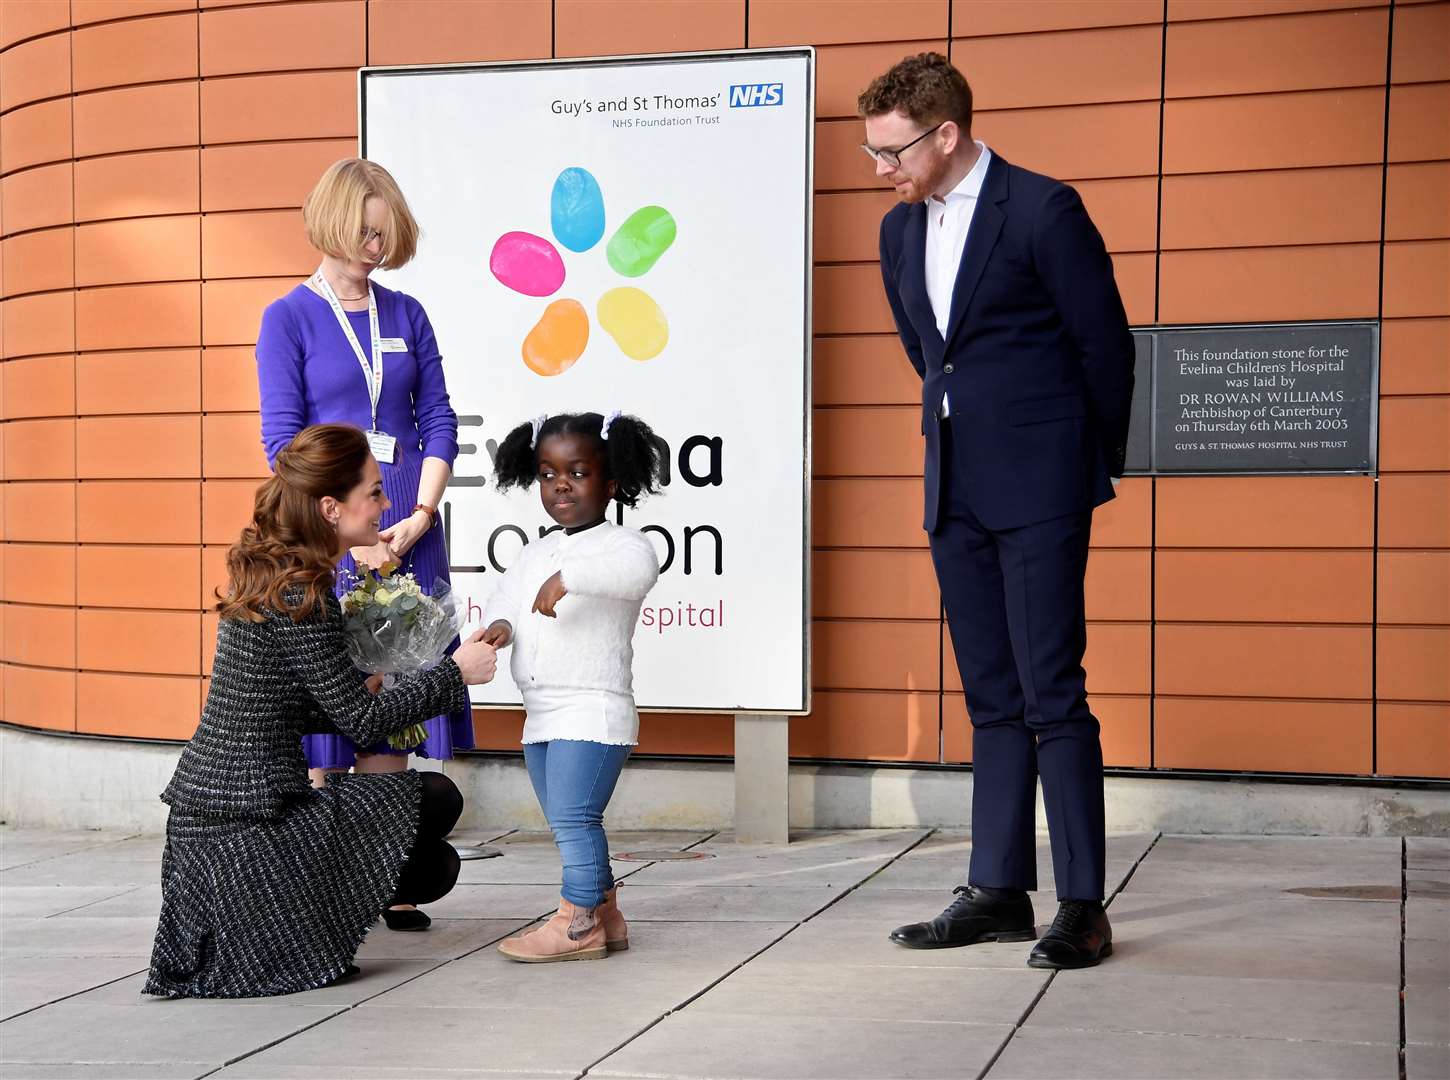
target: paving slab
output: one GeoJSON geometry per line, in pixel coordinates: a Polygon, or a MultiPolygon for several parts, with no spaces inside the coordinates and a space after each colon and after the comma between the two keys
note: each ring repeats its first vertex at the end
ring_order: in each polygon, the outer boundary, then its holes
{"type": "MultiPolygon", "coordinates": [[[[147,968],[147,957],[23,957],[6,957],[0,965],[0,1021],[39,1006],[78,994],[147,968]]],[[[3,1043],[5,1029],[0,1029],[0,1043],[3,1043]]]]}
{"type": "Polygon", "coordinates": [[[1254,1080],[1362,1080],[1373,1077],[1389,1080],[1398,1073],[1398,1047],[1391,1044],[1366,1044],[1210,1037],[1182,1035],[1022,1028],[986,1075],[988,1080],[1254,1080]]]}
{"type": "Polygon", "coordinates": [[[1253,1038],[1399,1044],[1399,996],[1396,986],[1358,983],[1307,984],[1298,980],[1243,979],[1186,975],[1148,975],[1123,970],[1117,957],[1092,970],[1061,973],[1031,1013],[1024,1029],[1049,1028],[1253,1038]]]}
{"type": "MultiPolygon", "coordinates": [[[[488,844],[504,852],[500,857],[463,861],[459,879],[460,884],[513,884],[559,886],[561,879],[561,863],[557,849],[549,833],[529,832],[514,832],[488,844]]],[[[611,832],[608,837],[611,851],[615,853],[654,850],[679,851],[709,839],[714,833],[691,831],[663,831],[659,832],[611,832]]],[[[613,871],[618,878],[632,874],[650,864],[612,858],[613,871]]]]}
{"type": "Polygon", "coordinates": [[[787,938],[800,931],[790,922],[773,923],[750,921],[722,922],[643,922],[630,927],[630,949],[616,958],[628,958],[629,964],[650,967],[701,963],[723,974],[765,950],[770,951],[784,934],[787,938]]]}
{"type": "Polygon", "coordinates": [[[119,843],[134,834],[88,830],[38,830],[7,828],[0,828],[0,871],[14,867],[81,851],[95,849],[119,843]]]}
{"type": "Polygon", "coordinates": [[[148,1062],[142,1063],[124,1063],[108,1062],[82,1064],[0,1063],[0,1076],[7,1080],[194,1080],[208,1068],[197,1064],[148,1062]]]}
{"type": "Polygon", "coordinates": [[[754,962],[737,971],[688,1006],[691,1011],[740,1015],[941,1023],[1016,1024],[1047,983],[1048,973],[1031,970],[964,970],[941,967],[894,968],[889,979],[878,966],[837,965],[763,966],[754,962]]]}
{"type": "Polygon", "coordinates": [[[357,954],[357,963],[362,966],[369,961],[385,959],[420,960],[450,960],[486,946],[516,932],[533,920],[457,919],[435,918],[427,932],[399,932],[389,930],[380,920],[372,927],[357,954]]]}
{"type": "Polygon", "coordinates": [[[1405,903],[1405,936],[1408,941],[1418,941],[1443,945],[1450,944],[1450,900],[1428,900],[1411,897],[1405,903]]]}
{"type": "Polygon", "coordinates": [[[1303,937],[1342,936],[1386,950],[1396,950],[1400,935],[1400,906],[1397,902],[1308,899],[1285,895],[1243,894],[1216,891],[1193,894],[1121,893],[1108,908],[1116,941],[1131,939],[1144,943],[1155,943],[1184,934],[1232,935],[1238,938],[1272,941],[1303,937]]]}
{"type": "Polygon", "coordinates": [[[86,907],[105,900],[125,895],[143,887],[134,885],[70,886],[43,885],[39,886],[0,886],[0,919],[19,919],[44,918],[86,907]]]}
{"type": "Polygon", "coordinates": [[[1450,868],[1436,869],[1426,869],[1406,868],[1405,873],[1405,890],[1408,898],[1432,901],[1450,901],[1450,868]]]}
{"type": "Polygon", "coordinates": [[[116,834],[119,838],[113,842],[97,845],[75,855],[97,862],[105,861],[114,862],[135,861],[158,867],[167,842],[164,835],[151,833],[128,835],[116,834]]]}
{"type": "Polygon", "coordinates": [[[905,948],[890,941],[888,935],[893,926],[875,919],[863,920],[844,918],[827,920],[822,917],[806,922],[752,962],[752,966],[771,967],[798,965],[819,965],[830,967],[846,964],[894,969],[923,968],[973,969],[978,968],[1028,970],[1025,963],[1032,943],[984,943],[962,948],[930,950],[917,950],[905,948]]]}
{"type": "Polygon", "coordinates": [[[132,886],[157,883],[160,878],[160,858],[97,858],[94,849],[24,864],[0,872],[0,887],[17,886],[88,886],[109,885],[132,886]]]}
{"type": "MultiPolygon", "coordinates": [[[[1450,897],[1439,895],[1450,873],[1440,857],[1450,846],[1366,838],[1110,836],[1108,888],[1134,873],[1110,906],[1118,953],[1098,969],[1049,976],[1025,967],[1029,942],[924,952],[904,949],[886,939],[893,926],[933,916],[950,901],[970,859],[970,835],[906,830],[800,833],[789,847],[737,846],[728,834],[685,832],[611,834],[611,851],[700,848],[713,859],[647,863],[614,859],[633,947],[596,964],[516,965],[496,952],[496,942],[555,909],[560,859],[548,834],[483,829],[469,835],[504,848],[505,857],[468,862],[455,894],[427,908],[436,921],[427,934],[399,934],[376,924],[358,957],[362,975],[325,990],[281,998],[172,1002],[140,995],[159,906],[159,836],[0,833],[0,1007],[0,1058],[15,1043],[52,1056],[0,1064],[0,1077],[196,1077],[213,1070],[226,1077],[374,1080],[576,1077],[595,1061],[589,1075],[650,1078],[975,1076],[1007,1044],[989,1076],[1395,1076],[1399,1028],[1401,851],[1407,864],[1404,1013],[1409,1077],[1450,1075],[1450,897]],[[588,1001],[557,1038],[560,1001],[588,1001]]],[[[1045,837],[1038,850],[1042,889],[1033,896],[1041,928],[1055,910],[1045,837]]]]}
{"type": "Polygon", "coordinates": [[[1406,1046],[1406,1068],[1405,1073],[1407,1080],[1441,1080],[1450,1075],[1450,1046],[1443,1044],[1435,1045],[1415,1044],[1406,1046]]]}
{"type": "Polygon", "coordinates": [[[154,941],[157,925],[155,917],[88,918],[79,916],[36,919],[0,920],[0,958],[8,959],[26,956],[63,957],[107,957],[130,956],[149,958],[154,941]]]}
{"type": "Polygon", "coordinates": [[[1282,836],[1231,837],[1217,836],[1163,836],[1126,886],[1126,893],[1180,893],[1201,891],[1208,880],[1218,890],[1237,893],[1280,892],[1292,888],[1340,888],[1359,886],[1399,887],[1401,876],[1401,850],[1398,838],[1282,836]]]}
{"type": "Polygon", "coordinates": [[[736,1015],[687,1009],[670,1016],[590,1070],[590,1077],[644,1076],[670,1078],[751,1077],[760,1080],[816,1080],[881,1080],[886,1077],[960,1080],[980,1072],[1012,1029],[1009,1025],[888,1021],[787,1016],[736,1015]]]}
{"type": "MultiPolygon", "coordinates": [[[[544,1071],[488,1068],[484,1063],[477,1068],[431,1067],[409,1064],[403,1072],[397,1066],[377,1067],[349,1063],[346,1076],[347,1080],[494,1080],[574,1080],[580,1074],[574,1068],[544,1071]]],[[[269,1057],[260,1063],[248,1058],[219,1072],[214,1076],[228,1080],[338,1080],[339,1074],[329,1066],[292,1066],[269,1057]]]]}
{"type": "Polygon", "coordinates": [[[600,1015],[588,1008],[571,1009],[564,1024],[557,1006],[548,1010],[411,1007],[392,1009],[384,1016],[376,1009],[353,1009],[336,1016],[323,1025],[288,1039],[216,1074],[220,1078],[297,1076],[300,1070],[330,1070],[330,1077],[355,1077],[361,1065],[398,1078],[417,1076],[424,1070],[488,1069],[505,1076],[533,1073],[579,1073],[637,1032],[620,1028],[616,1015],[600,1015]]]}
{"type": "MultiPolygon", "coordinates": [[[[598,962],[519,965],[490,948],[435,968],[425,975],[369,1000],[360,1008],[377,1012],[419,1008],[548,1010],[560,1008],[563,1002],[589,1002],[589,1010],[599,1017],[613,1017],[622,1033],[639,1029],[707,989],[730,970],[729,961],[713,960],[706,956],[681,956],[677,964],[641,963],[632,949],[598,962]]],[[[393,1020],[378,1018],[378,1024],[391,1024],[393,1020]]]]}
{"type": "MultiPolygon", "coordinates": [[[[962,832],[947,832],[933,835],[874,876],[861,887],[865,890],[888,889],[922,889],[949,894],[952,888],[965,883],[968,875],[971,848],[970,835],[962,832]]],[[[1143,833],[1109,834],[1106,847],[1105,878],[1109,892],[1115,889],[1154,843],[1157,834],[1143,833]]],[[[1046,834],[1039,834],[1036,855],[1039,892],[1055,896],[1049,839],[1046,834]]]]}
{"type": "Polygon", "coordinates": [[[174,1009],[64,1002],[16,1017],[4,1023],[0,1059],[6,1062],[58,1063],[194,1063],[217,1066],[262,1046],[285,1038],[337,1014],[336,1007],[303,1005],[299,1003],[213,1009],[174,1009]]]}
{"type": "Polygon", "coordinates": [[[149,918],[154,922],[159,919],[162,896],[161,887],[158,883],[131,887],[119,893],[72,909],[55,913],[51,918],[149,918]]]}
{"type": "Polygon", "coordinates": [[[77,1004],[131,1005],[142,1008],[172,1011],[194,1009],[217,1011],[238,1007],[302,1004],[313,1006],[352,1007],[438,968],[445,961],[426,960],[375,959],[359,965],[361,973],[331,986],[297,995],[232,999],[168,999],[142,994],[146,972],[121,979],[85,993],[73,999],[77,1004]]]}
{"type": "MultiPolygon", "coordinates": [[[[884,936],[899,925],[928,920],[936,916],[956,899],[950,889],[903,889],[871,888],[868,883],[844,895],[840,900],[813,917],[811,921],[835,921],[875,922],[884,936]]],[[[1038,933],[1042,932],[1051,923],[1058,905],[1054,894],[1037,892],[1030,894],[1038,933]]]]}
{"type": "Polygon", "coordinates": [[[630,922],[701,921],[798,922],[841,900],[843,891],[825,886],[809,887],[648,885],[642,880],[627,880],[617,895],[621,910],[630,922]]]}
{"type": "Polygon", "coordinates": [[[487,884],[470,883],[456,885],[454,890],[440,900],[423,907],[435,919],[480,919],[531,920],[557,909],[560,900],[558,884],[487,884]]]}
{"type": "Polygon", "coordinates": [[[1450,983],[1450,950],[1442,942],[1407,939],[1404,944],[1405,979],[1408,986],[1444,986],[1450,983]]]}
{"type": "Polygon", "coordinates": [[[741,885],[844,888],[857,884],[924,838],[926,830],[868,830],[827,834],[809,833],[797,835],[788,846],[781,848],[736,845],[727,835],[691,849],[713,857],[709,859],[652,863],[636,877],[638,884],[741,885]]]}
{"type": "Polygon", "coordinates": [[[1450,1044],[1450,986],[1412,983],[1405,987],[1404,996],[1406,1043],[1437,1044],[1450,1044]]]}
{"type": "Polygon", "coordinates": [[[1179,974],[1248,979],[1288,979],[1307,982],[1371,983],[1398,986],[1400,971],[1398,949],[1372,939],[1348,937],[1320,937],[1287,933],[1280,939],[1262,935],[1247,939],[1230,930],[1218,932],[1140,935],[1125,931],[1120,936],[1115,929],[1114,956],[1100,968],[1105,973],[1179,974]]]}
{"type": "Polygon", "coordinates": [[[1405,841],[1406,849],[1406,867],[1413,869],[1450,870],[1450,838],[1426,837],[1406,837],[1405,841]]]}

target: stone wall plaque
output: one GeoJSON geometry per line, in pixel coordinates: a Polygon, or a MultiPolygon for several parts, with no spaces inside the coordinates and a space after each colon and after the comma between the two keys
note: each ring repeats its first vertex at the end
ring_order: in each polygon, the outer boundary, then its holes
{"type": "Polygon", "coordinates": [[[1349,322],[1153,328],[1152,431],[1152,471],[1159,474],[1212,473],[1365,473],[1376,468],[1379,335],[1377,322],[1349,322]]]}

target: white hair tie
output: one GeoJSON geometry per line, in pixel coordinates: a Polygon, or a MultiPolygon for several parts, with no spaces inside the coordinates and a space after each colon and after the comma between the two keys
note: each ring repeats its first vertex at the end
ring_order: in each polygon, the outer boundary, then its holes
{"type": "Polygon", "coordinates": [[[610,428],[613,423],[622,415],[621,411],[616,409],[610,412],[605,418],[602,424],[601,433],[601,441],[607,441],[610,428]]]}
{"type": "Polygon", "coordinates": [[[532,432],[530,445],[532,449],[536,449],[539,435],[541,429],[548,419],[548,413],[542,413],[531,421],[532,432]]]}

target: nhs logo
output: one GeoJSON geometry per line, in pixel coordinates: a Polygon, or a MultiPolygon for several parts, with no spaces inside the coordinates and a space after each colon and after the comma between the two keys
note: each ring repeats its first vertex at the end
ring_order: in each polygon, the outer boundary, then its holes
{"type": "Polygon", "coordinates": [[[736,84],[729,87],[729,107],[734,108],[741,107],[778,106],[783,103],[783,83],[772,84],[736,84]]]}

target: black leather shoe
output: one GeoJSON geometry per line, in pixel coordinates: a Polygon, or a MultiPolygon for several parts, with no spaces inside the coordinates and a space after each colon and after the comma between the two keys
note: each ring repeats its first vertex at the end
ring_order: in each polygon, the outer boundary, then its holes
{"type": "Polygon", "coordinates": [[[1061,902],[1053,924],[1031,951],[1028,961],[1030,967],[1048,969],[1073,969],[1095,966],[1112,953],[1112,935],[1108,918],[1100,901],[1066,900],[1061,902]]]}
{"type": "Polygon", "coordinates": [[[1011,942],[1032,940],[1036,936],[1031,900],[1026,892],[994,889],[984,890],[976,886],[966,885],[953,889],[958,898],[937,917],[929,921],[900,926],[889,935],[892,941],[905,947],[919,949],[953,948],[991,941],[1011,942]]]}
{"type": "Polygon", "coordinates": [[[428,915],[420,910],[412,909],[395,910],[390,908],[383,910],[382,915],[387,927],[394,931],[422,931],[428,929],[432,922],[428,915]]]}

